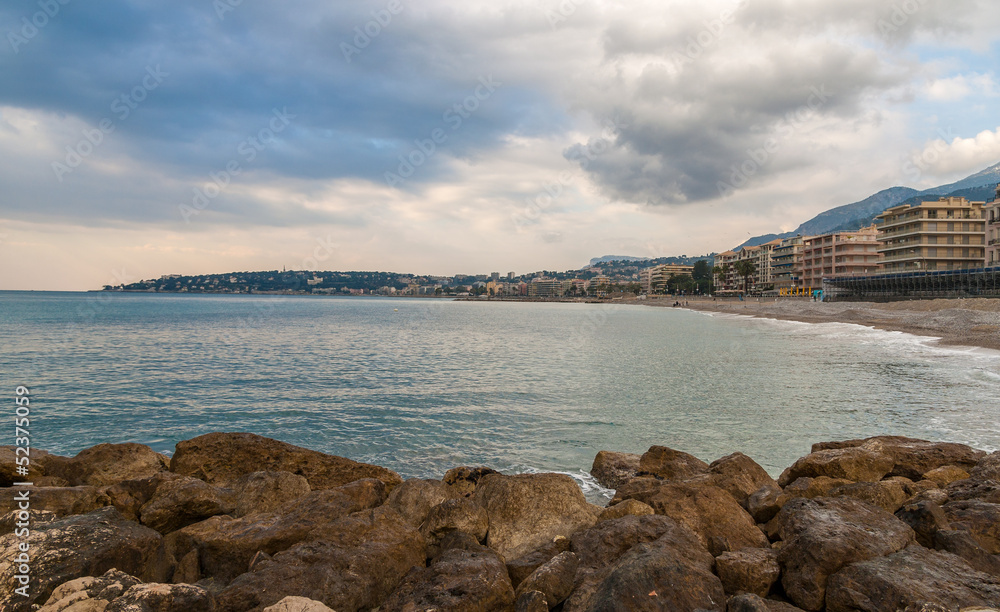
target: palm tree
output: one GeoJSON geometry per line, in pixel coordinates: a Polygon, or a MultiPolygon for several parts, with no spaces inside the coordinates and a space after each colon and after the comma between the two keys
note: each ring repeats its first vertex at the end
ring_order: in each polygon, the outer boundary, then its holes
{"type": "Polygon", "coordinates": [[[735,269],[737,274],[743,277],[744,294],[748,294],[749,277],[756,273],[756,264],[749,260],[740,260],[735,263],[735,269]]]}
{"type": "Polygon", "coordinates": [[[712,277],[712,284],[715,285],[715,279],[721,276],[723,273],[721,266],[716,265],[711,269],[712,277]]]}

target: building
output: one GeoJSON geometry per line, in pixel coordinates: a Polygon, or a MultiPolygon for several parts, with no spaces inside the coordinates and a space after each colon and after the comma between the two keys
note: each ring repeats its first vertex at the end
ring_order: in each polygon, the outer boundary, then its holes
{"type": "Polygon", "coordinates": [[[528,286],[528,291],[527,295],[543,297],[562,296],[564,291],[562,281],[556,280],[550,280],[534,279],[528,286]]]}
{"type": "Polygon", "coordinates": [[[716,255],[715,260],[716,266],[722,271],[714,277],[715,293],[726,293],[738,291],[739,285],[735,271],[735,263],[738,257],[738,253],[730,250],[716,255]]]}
{"type": "Polygon", "coordinates": [[[987,242],[986,247],[985,263],[987,267],[1000,266],[1000,184],[998,184],[995,198],[984,210],[984,217],[986,221],[987,242]]]}
{"type": "Polygon", "coordinates": [[[913,205],[905,205],[889,208],[877,217],[881,223],[878,228],[879,253],[882,257],[883,272],[893,272],[958,270],[984,267],[986,260],[986,220],[983,213],[985,202],[971,202],[963,198],[952,197],[913,205]]]}
{"type": "Polygon", "coordinates": [[[640,283],[643,289],[646,293],[650,293],[663,290],[672,275],[681,275],[685,274],[690,275],[693,273],[693,266],[676,264],[662,264],[641,270],[640,273],[640,283]]]}
{"type": "Polygon", "coordinates": [[[772,251],[771,263],[773,282],[773,290],[777,291],[779,295],[797,295],[801,290],[804,239],[800,236],[795,237],[783,239],[772,251]]]}
{"type": "Polygon", "coordinates": [[[802,289],[808,291],[821,289],[823,278],[835,278],[873,274],[881,270],[879,254],[878,229],[873,225],[859,230],[837,232],[804,238],[802,258],[802,289]]]}

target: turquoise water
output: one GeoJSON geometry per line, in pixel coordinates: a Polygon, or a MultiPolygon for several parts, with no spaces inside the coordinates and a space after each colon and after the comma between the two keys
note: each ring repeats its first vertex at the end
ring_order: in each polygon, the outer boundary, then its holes
{"type": "Polygon", "coordinates": [[[394,469],[405,476],[440,477],[447,468],[464,464],[486,465],[506,471],[564,471],[589,484],[586,472],[599,449],[641,452],[655,443],[683,450],[709,461],[739,449],[776,474],[819,441],[888,433],[954,441],[992,450],[1000,447],[1000,360],[994,351],[933,347],[927,339],[844,324],[801,324],[652,307],[398,299],[0,292],[0,392],[13,398],[15,384],[32,388],[32,446],[69,455],[98,442],[141,442],[170,455],[176,442],[212,431],[247,431],[394,469]]]}

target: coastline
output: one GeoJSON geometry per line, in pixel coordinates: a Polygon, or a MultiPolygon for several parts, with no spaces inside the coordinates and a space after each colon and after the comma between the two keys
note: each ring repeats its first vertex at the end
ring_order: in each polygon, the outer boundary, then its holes
{"type": "MultiPolygon", "coordinates": [[[[689,298],[685,307],[692,310],[724,313],[809,323],[850,323],[888,331],[897,331],[915,335],[935,338],[937,343],[948,346],[969,346],[1000,351],[1000,299],[985,298],[917,300],[882,303],[866,302],[813,302],[807,299],[785,298],[755,298],[742,302],[733,299],[689,298]]],[[[669,308],[678,298],[668,297],[662,300],[645,300],[644,305],[669,308]]]]}

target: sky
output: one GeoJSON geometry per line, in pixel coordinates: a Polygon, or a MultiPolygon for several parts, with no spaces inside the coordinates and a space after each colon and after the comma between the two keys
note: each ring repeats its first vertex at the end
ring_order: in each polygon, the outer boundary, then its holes
{"type": "Polygon", "coordinates": [[[921,189],[957,180],[1000,161],[1000,13],[991,0],[734,0],[663,1],[543,0],[505,1],[382,0],[261,2],[241,0],[105,0],[0,0],[0,275],[0,289],[81,290],[169,275],[276,269],[373,270],[442,275],[580,268],[592,257],[698,255],[726,250],[756,235],[793,229],[816,214],[898,184],[921,189]]]}

